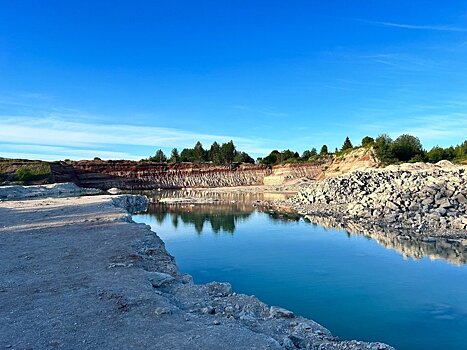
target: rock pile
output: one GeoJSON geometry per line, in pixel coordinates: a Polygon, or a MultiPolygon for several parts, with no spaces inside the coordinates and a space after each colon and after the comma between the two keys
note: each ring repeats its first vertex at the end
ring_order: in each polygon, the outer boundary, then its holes
{"type": "Polygon", "coordinates": [[[308,188],[289,200],[289,204],[300,213],[311,213],[317,215],[329,215],[345,219],[369,221],[398,229],[408,229],[421,233],[440,235],[467,234],[467,174],[464,168],[443,163],[432,166],[407,166],[357,171],[338,177],[311,183],[308,188]]]}

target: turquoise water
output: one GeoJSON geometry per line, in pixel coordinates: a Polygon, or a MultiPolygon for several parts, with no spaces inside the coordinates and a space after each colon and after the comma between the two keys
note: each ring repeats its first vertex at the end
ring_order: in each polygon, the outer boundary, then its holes
{"type": "MultiPolygon", "coordinates": [[[[374,240],[361,235],[349,235],[344,231],[330,230],[294,217],[286,219],[237,205],[223,206],[209,205],[166,207],[157,205],[151,207],[148,213],[135,216],[134,221],[147,223],[164,241],[169,252],[174,256],[181,271],[192,275],[196,283],[214,281],[230,281],[235,291],[255,295],[268,304],[282,306],[320,323],[341,339],[354,339],[386,342],[401,350],[467,350],[467,265],[459,263],[459,259],[448,261],[444,259],[435,260],[425,257],[418,260],[403,257],[397,249],[388,249],[374,240]]],[[[402,247],[406,252],[420,249],[413,247],[402,247]]]]}

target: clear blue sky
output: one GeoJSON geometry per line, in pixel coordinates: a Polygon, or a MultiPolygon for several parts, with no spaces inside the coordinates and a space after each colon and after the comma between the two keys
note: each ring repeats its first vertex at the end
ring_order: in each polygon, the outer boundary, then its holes
{"type": "Polygon", "coordinates": [[[291,148],[300,152],[327,143],[330,148],[340,147],[347,134],[356,145],[366,135],[411,133],[419,137],[426,148],[456,144],[467,138],[467,1],[386,0],[348,1],[176,1],[49,1],[0,0],[0,156],[51,159],[102,157],[138,159],[153,154],[157,147],[169,152],[171,148],[193,146],[198,139],[207,147],[215,140],[222,141],[234,140],[238,147],[256,157],[275,149],[291,148]]]}

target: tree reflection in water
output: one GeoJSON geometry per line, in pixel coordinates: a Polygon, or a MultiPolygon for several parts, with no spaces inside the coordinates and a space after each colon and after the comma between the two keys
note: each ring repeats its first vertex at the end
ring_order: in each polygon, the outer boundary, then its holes
{"type": "MultiPolygon", "coordinates": [[[[154,216],[158,223],[160,224],[169,216],[174,229],[178,227],[180,221],[193,226],[198,234],[202,232],[205,224],[210,224],[211,228],[214,233],[225,232],[233,234],[235,231],[237,223],[248,219],[256,209],[253,206],[242,203],[234,203],[198,204],[194,205],[186,204],[172,204],[156,203],[149,206],[148,213],[154,216]]],[[[274,211],[266,211],[272,220],[283,221],[300,221],[301,215],[290,213],[281,213],[274,211]]]]}
{"type": "Polygon", "coordinates": [[[154,215],[158,223],[162,223],[169,215],[172,225],[177,228],[180,221],[193,226],[198,234],[202,232],[205,224],[210,224],[211,228],[214,233],[225,232],[234,234],[237,222],[245,220],[250,217],[254,210],[252,207],[248,210],[234,205],[224,205],[198,204],[194,206],[183,204],[172,204],[168,205],[162,204],[152,204],[147,212],[154,215]]]}

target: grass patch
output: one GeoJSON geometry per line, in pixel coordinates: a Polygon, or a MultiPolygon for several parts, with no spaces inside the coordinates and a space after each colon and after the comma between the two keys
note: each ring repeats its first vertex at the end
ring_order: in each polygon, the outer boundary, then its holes
{"type": "Polygon", "coordinates": [[[24,183],[28,182],[41,180],[45,179],[49,177],[51,173],[50,165],[46,163],[36,163],[24,165],[20,166],[16,171],[14,177],[16,181],[19,181],[24,183]]]}

